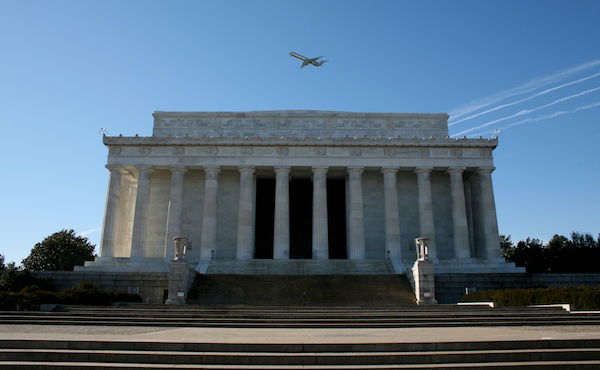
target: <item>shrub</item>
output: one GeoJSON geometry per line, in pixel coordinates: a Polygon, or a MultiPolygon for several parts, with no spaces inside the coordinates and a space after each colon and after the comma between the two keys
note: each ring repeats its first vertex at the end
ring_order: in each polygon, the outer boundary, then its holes
{"type": "Polygon", "coordinates": [[[587,286],[581,286],[577,287],[537,288],[477,291],[464,296],[460,302],[492,301],[498,306],[523,306],[539,304],[551,304],[568,303],[579,309],[596,309],[600,308],[600,286],[591,287],[587,286]]]}
{"type": "Polygon", "coordinates": [[[141,297],[136,294],[131,294],[123,292],[116,292],[100,290],[90,282],[84,281],[72,287],[65,289],[59,292],[52,292],[40,289],[40,287],[34,285],[26,287],[17,293],[5,291],[0,291],[0,309],[9,310],[35,310],[39,309],[40,305],[46,303],[58,303],[76,305],[108,305],[113,302],[119,301],[124,302],[142,302],[141,297]]]}
{"type": "Polygon", "coordinates": [[[32,275],[30,271],[18,268],[13,265],[9,265],[7,269],[3,271],[0,280],[0,291],[6,291],[16,293],[29,286],[37,286],[42,290],[53,291],[54,287],[51,280],[48,278],[37,278],[32,275]]]}

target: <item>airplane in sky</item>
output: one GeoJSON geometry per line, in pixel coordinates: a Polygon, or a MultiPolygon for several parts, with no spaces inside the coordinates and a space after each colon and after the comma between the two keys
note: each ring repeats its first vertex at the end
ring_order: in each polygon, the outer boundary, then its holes
{"type": "Polygon", "coordinates": [[[307,58],[298,54],[294,52],[290,52],[289,55],[296,58],[301,59],[303,62],[300,68],[302,68],[310,64],[314,66],[318,67],[322,66],[325,62],[328,62],[326,60],[322,61],[318,61],[318,59],[324,57],[322,56],[321,56],[313,58],[307,58]]]}

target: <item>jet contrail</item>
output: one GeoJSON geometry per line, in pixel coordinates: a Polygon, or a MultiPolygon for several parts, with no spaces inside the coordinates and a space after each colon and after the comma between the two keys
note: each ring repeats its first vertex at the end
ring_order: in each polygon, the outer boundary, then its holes
{"type": "Polygon", "coordinates": [[[469,116],[459,120],[453,122],[448,125],[450,127],[460,123],[464,121],[469,120],[494,111],[527,101],[540,96],[557,90],[566,87],[600,76],[600,72],[589,76],[573,81],[551,88],[542,91],[531,95],[527,97],[513,102],[500,105],[478,113],[469,116]]]}
{"type": "Polygon", "coordinates": [[[494,95],[484,98],[476,100],[461,107],[450,110],[449,114],[451,118],[450,121],[496,103],[510,97],[526,93],[559,81],[574,73],[580,72],[596,66],[600,65],[600,59],[596,59],[561,71],[556,72],[546,76],[534,79],[524,84],[511,89],[505,90],[494,95]]]}
{"type": "Polygon", "coordinates": [[[97,227],[97,228],[86,230],[79,233],[77,234],[80,236],[84,236],[97,232],[101,230],[101,227],[97,227]]]}
{"type": "Polygon", "coordinates": [[[515,122],[501,128],[499,130],[504,130],[520,125],[531,122],[537,122],[543,120],[550,119],[562,115],[575,113],[582,110],[590,109],[595,107],[600,106],[600,100],[598,102],[578,107],[570,110],[560,111],[554,112],[554,113],[539,117],[527,119],[515,122]]]}
{"type": "Polygon", "coordinates": [[[486,123],[469,129],[464,130],[458,133],[451,135],[453,137],[460,136],[470,132],[478,130],[482,128],[487,127],[496,123],[504,121],[520,116],[540,110],[559,103],[578,97],[589,94],[596,91],[600,90],[600,86],[592,89],[586,90],[582,92],[558,99],[552,102],[535,108],[522,110],[512,115],[500,118],[486,123]]]}
{"type": "MultiPolygon", "coordinates": [[[[600,106],[600,100],[598,102],[578,107],[570,110],[560,111],[555,112],[550,114],[534,118],[530,118],[515,122],[499,128],[497,130],[503,131],[513,127],[532,122],[536,122],[553,118],[562,115],[575,113],[582,110],[590,109],[595,107],[600,106]]],[[[469,136],[475,136],[482,135],[489,132],[485,131],[480,134],[473,134],[469,136]]],[[[488,131],[491,133],[492,131],[488,131]]]]}

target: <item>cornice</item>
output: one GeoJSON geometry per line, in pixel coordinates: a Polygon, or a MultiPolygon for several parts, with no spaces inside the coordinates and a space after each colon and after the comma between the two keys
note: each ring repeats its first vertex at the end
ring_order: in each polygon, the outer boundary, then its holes
{"type": "Polygon", "coordinates": [[[246,138],[208,137],[147,137],[103,136],[103,143],[107,146],[329,146],[381,147],[471,147],[496,148],[498,144],[498,139],[425,138],[353,138],[349,137],[341,138],[278,138],[250,137],[246,138]]]}
{"type": "Polygon", "coordinates": [[[434,118],[449,119],[448,113],[408,113],[386,112],[359,112],[337,111],[309,110],[273,110],[271,111],[224,112],[176,112],[156,111],[152,114],[154,118],[207,118],[211,117],[228,118],[255,118],[264,117],[272,118],[274,117],[281,118],[356,118],[434,118]]]}

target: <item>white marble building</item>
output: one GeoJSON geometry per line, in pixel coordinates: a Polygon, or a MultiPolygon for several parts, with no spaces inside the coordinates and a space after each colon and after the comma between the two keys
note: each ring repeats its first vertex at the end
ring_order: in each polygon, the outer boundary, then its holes
{"type": "Polygon", "coordinates": [[[449,139],[446,114],[364,113],[319,111],[259,111],[255,112],[155,112],[152,137],[104,136],[104,143],[109,149],[107,166],[110,176],[100,254],[97,260],[86,265],[85,269],[112,270],[167,271],[172,252],[172,236],[186,236],[193,244],[186,257],[190,262],[205,266],[218,260],[222,263],[260,259],[279,261],[294,259],[329,261],[334,259],[363,260],[389,260],[398,273],[415,261],[415,237],[428,237],[431,241],[430,253],[438,272],[507,272],[516,270],[501,259],[492,180],[493,163],[492,152],[498,143],[496,139],[449,139]]]}

